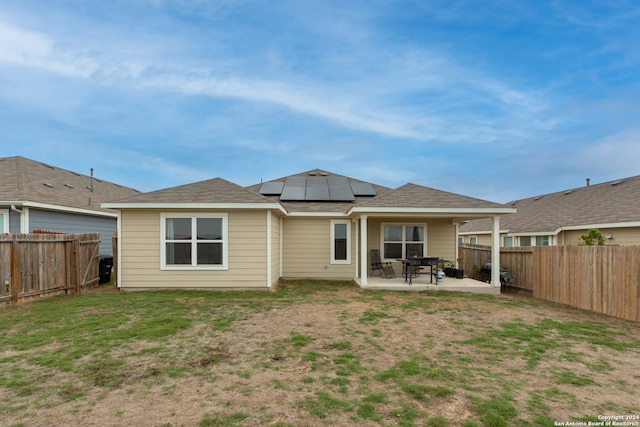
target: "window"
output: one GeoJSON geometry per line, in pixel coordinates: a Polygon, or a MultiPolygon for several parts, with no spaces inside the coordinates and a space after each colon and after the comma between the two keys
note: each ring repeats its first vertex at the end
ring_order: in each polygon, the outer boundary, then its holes
{"type": "Polygon", "coordinates": [[[351,222],[348,220],[331,220],[331,264],[350,264],[350,251],[351,222]]]}
{"type": "Polygon", "coordinates": [[[162,241],[161,254],[162,259],[161,266],[165,269],[227,269],[227,214],[200,214],[194,215],[170,213],[162,215],[161,236],[162,241]]]}
{"type": "Polygon", "coordinates": [[[477,236],[470,236],[469,239],[469,243],[472,244],[477,244],[477,236]]]}
{"type": "Polygon", "coordinates": [[[503,247],[513,247],[513,236],[504,236],[503,239],[503,247]]]}
{"type": "Polygon", "coordinates": [[[523,247],[527,246],[531,246],[531,236],[520,236],[519,241],[519,246],[523,247]]]}
{"type": "Polygon", "coordinates": [[[0,233],[5,233],[9,232],[9,211],[5,209],[0,209],[0,233]]]}
{"type": "Polygon", "coordinates": [[[536,246],[549,246],[549,236],[537,236],[536,239],[536,246]]]}
{"type": "Polygon", "coordinates": [[[425,225],[383,225],[382,236],[383,257],[386,259],[395,259],[415,256],[420,257],[425,256],[425,248],[426,244],[425,239],[425,225]]]}
{"type": "Polygon", "coordinates": [[[462,236],[458,236],[458,241],[459,245],[460,243],[464,243],[464,237],[462,236]]]}

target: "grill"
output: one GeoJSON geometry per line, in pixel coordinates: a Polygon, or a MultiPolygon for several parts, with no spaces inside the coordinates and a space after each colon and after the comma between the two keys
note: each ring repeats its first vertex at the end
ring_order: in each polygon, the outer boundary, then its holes
{"type": "MultiPolygon", "coordinates": [[[[513,282],[514,279],[512,274],[509,269],[506,265],[500,265],[500,281],[501,285],[505,285],[505,284],[513,282]]],[[[491,282],[492,263],[485,263],[481,270],[482,280],[486,282],[491,282]]]]}

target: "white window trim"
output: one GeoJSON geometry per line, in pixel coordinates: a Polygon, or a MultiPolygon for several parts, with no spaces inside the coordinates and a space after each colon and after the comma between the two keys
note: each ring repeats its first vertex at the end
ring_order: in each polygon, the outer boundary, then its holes
{"type": "MultiPolygon", "coordinates": [[[[184,213],[169,212],[165,213],[161,213],[160,230],[160,270],[228,270],[228,247],[229,243],[228,236],[228,213],[184,213]],[[222,218],[222,240],[223,252],[222,250],[223,263],[219,265],[166,265],[166,218],[191,218],[192,220],[196,218],[222,218]]],[[[192,240],[192,244],[197,244],[197,240],[192,240]]]]}
{"type": "Polygon", "coordinates": [[[9,233],[9,216],[10,214],[8,209],[0,209],[0,215],[2,215],[2,223],[3,227],[1,232],[4,233],[9,233]]]}
{"type": "Polygon", "coordinates": [[[351,264],[351,220],[330,220],[330,264],[341,264],[346,265],[351,264]],[[346,224],[347,244],[347,256],[346,260],[335,260],[335,224],[346,224]]]}
{"type": "Polygon", "coordinates": [[[477,243],[478,241],[478,236],[476,235],[472,235],[468,236],[469,238],[469,244],[479,244],[477,243]],[[475,243],[472,242],[473,239],[475,239],[475,243]]]}
{"type": "MultiPolygon", "coordinates": [[[[402,226],[402,257],[406,259],[406,227],[423,227],[424,236],[423,245],[423,255],[428,257],[427,246],[427,223],[399,223],[396,222],[392,223],[381,223],[380,232],[380,243],[382,262],[391,262],[396,260],[392,258],[384,258],[384,230],[385,226],[402,226]]],[[[408,242],[411,243],[416,243],[414,242],[408,242]]]]}
{"type": "Polygon", "coordinates": [[[510,236],[504,235],[506,236],[502,236],[502,247],[507,247],[505,244],[506,239],[509,238],[511,239],[511,246],[508,247],[514,247],[515,245],[515,236],[510,236]]]}

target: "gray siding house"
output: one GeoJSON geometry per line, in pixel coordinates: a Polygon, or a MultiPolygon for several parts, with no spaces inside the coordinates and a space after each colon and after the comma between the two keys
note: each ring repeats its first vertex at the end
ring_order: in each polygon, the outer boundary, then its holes
{"type": "Polygon", "coordinates": [[[100,232],[101,237],[100,254],[112,254],[112,237],[117,228],[117,211],[102,208],[100,203],[138,194],[137,190],[25,158],[19,156],[0,158],[0,233],[27,233],[39,230],[75,233],[100,232]]]}

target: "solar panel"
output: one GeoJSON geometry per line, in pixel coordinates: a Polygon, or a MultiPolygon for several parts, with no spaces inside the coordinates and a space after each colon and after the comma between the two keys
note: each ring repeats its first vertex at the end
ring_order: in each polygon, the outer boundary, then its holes
{"type": "Polygon", "coordinates": [[[350,185],[354,195],[357,196],[373,196],[377,195],[376,191],[370,183],[357,183],[351,182],[350,185]]]}
{"type": "Polygon", "coordinates": [[[280,194],[280,200],[286,201],[354,201],[356,196],[374,196],[377,194],[371,183],[350,183],[346,177],[336,176],[293,176],[286,178],[285,182],[272,182],[264,183],[259,190],[260,194],[271,195],[275,195],[280,194]]]}
{"type": "Polygon", "coordinates": [[[259,193],[263,195],[280,195],[282,192],[284,186],[284,182],[266,182],[261,185],[261,186],[259,190],[259,193]]]}
{"type": "Polygon", "coordinates": [[[330,199],[333,201],[354,201],[355,197],[349,187],[330,187],[329,189],[330,199]]]}
{"type": "Polygon", "coordinates": [[[354,201],[355,199],[346,177],[340,177],[332,176],[328,178],[328,182],[330,198],[333,201],[354,201]]]}
{"type": "Polygon", "coordinates": [[[311,186],[306,186],[306,191],[305,200],[312,201],[331,201],[329,188],[326,184],[323,186],[319,185],[311,186]]]}
{"type": "Polygon", "coordinates": [[[327,177],[317,176],[311,176],[306,178],[306,186],[309,187],[327,187],[327,183],[328,181],[327,177]]]}
{"type": "Polygon", "coordinates": [[[281,194],[280,199],[286,201],[293,201],[297,200],[301,201],[305,199],[306,188],[298,186],[287,186],[286,183],[281,194]]]}
{"type": "Polygon", "coordinates": [[[294,186],[302,186],[302,187],[306,186],[307,177],[303,176],[291,176],[286,178],[285,182],[285,186],[289,185],[294,186]]]}

